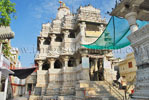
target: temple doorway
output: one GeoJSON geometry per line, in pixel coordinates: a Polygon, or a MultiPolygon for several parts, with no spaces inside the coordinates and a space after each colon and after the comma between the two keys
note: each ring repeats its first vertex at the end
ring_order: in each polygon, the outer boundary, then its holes
{"type": "Polygon", "coordinates": [[[89,70],[90,80],[93,81],[103,81],[104,79],[104,72],[103,63],[103,59],[97,59],[97,57],[95,61],[95,58],[90,58],[90,72],[89,70]],[[97,61],[97,62],[96,63],[96,61],[97,61]],[[97,64],[97,65],[96,66],[96,64],[97,64]],[[98,68],[95,68],[96,67],[98,68]]]}

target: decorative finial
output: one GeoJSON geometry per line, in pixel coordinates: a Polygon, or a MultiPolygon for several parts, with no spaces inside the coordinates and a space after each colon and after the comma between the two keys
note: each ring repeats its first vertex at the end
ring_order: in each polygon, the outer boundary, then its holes
{"type": "Polygon", "coordinates": [[[61,6],[66,7],[66,5],[64,2],[62,3],[63,5],[61,6]]]}
{"type": "Polygon", "coordinates": [[[63,1],[59,1],[60,5],[60,7],[66,7],[66,5],[63,1]]]}
{"type": "Polygon", "coordinates": [[[60,5],[61,8],[63,2],[61,1],[59,1],[60,5]]]}

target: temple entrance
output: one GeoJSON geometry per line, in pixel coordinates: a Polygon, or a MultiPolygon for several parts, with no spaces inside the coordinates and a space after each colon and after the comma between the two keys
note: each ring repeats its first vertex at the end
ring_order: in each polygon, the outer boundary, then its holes
{"type": "Polygon", "coordinates": [[[90,80],[93,81],[103,81],[104,79],[104,72],[103,63],[103,59],[97,59],[97,57],[95,61],[95,58],[90,58],[90,72],[89,70],[90,80]]]}

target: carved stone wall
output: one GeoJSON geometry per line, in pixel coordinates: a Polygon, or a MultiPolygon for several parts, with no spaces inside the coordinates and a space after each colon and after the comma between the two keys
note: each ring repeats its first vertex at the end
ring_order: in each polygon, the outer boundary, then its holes
{"type": "Polygon", "coordinates": [[[38,70],[37,73],[37,82],[36,87],[46,87],[48,82],[48,71],[38,70]]]}
{"type": "MultiPolygon", "coordinates": [[[[57,16],[51,23],[47,23],[42,25],[42,29],[39,37],[38,38],[38,48],[40,52],[39,53],[35,59],[36,63],[41,60],[41,61],[45,62],[49,62],[50,68],[49,66],[49,70],[45,71],[41,69],[37,71],[37,82],[36,87],[42,87],[42,92],[43,100],[47,100],[53,96],[66,96],[71,95],[75,96],[77,82],[78,84],[80,80],[83,81],[88,82],[90,78],[89,77],[89,66],[87,67],[82,67],[82,65],[80,59],[82,59],[81,54],[77,54],[83,47],[80,45],[86,43],[90,43],[96,40],[98,38],[89,38],[85,36],[86,32],[86,28],[87,22],[91,22],[91,26],[92,26],[94,21],[96,24],[93,25],[97,30],[101,31],[106,24],[106,23],[105,19],[101,19],[100,12],[100,10],[95,8],[90,5],[84,7],[80,7],[77,12],[76,14],[72,14],[69,9],[64,4],[62,8],[61,6],[58,10],[57,16]],[[69,58],[62,62],[62,67],[58,69],[54,68],[55,60],[59,60],[61,61],[65,55],[69,58]],[[70,57],[71,58],[72,56],[75,60],[76,55],[79,60],[77,63],[77,65],[73,65],[73,67],[68,67],[68,62],[70,57]],[[49,45],[44,43],[45,40],[49,40],[49,45]],[[56,39],[60,40],[59,43],[56,39]],[[96,25],[97,23],[98,25],[97,28],[96,25]]],[[[73,63],[75,64],[76,62],[74,59],[73,63]]],[[[91,27],[89,26],[91,30],[93,28],[91,27]]],[[[64,100],[67,100],[67,99],[64,98],[64,100]]],[[[72,99],[67,98],[70,100],[72,99]]]]}
{"type": "Polygon", "coordinates": [[[133,96],[136,99],[131,99],[134,100],[148,100],[149,98],[149,82],[148,84],[149,80],[149,73],[148,75],[149,71],[149,25],[146,25],[146,26],[139,30],[133,33],[127,38],[131,41],[132,45],[131,45],[134,50],[135,54],[136,61],[138,69],[137,71],[135,88],[135,92],[133,96]]]}

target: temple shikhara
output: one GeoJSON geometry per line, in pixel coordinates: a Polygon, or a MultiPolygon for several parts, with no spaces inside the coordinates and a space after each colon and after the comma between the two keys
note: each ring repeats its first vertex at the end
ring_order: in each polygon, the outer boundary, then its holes
{"type": "MultiPolygon", "coordinates": [[[[42,29],[38,37],[37,41],[38,51],[39,51],[35,59],[35,63],[39,66],[36,75],[33,76],[38,78],[32,83],[34,87],[33,93],[30,97],[30,100],[47,100],[51,99],[56,100],[86,100],[90,98],[94,98],[97,100],[115,100],[122,97],[118,97],[110,92],[109,87],[109,83],[116,79],[116,73],[118,72],[114,71],[114,67],[117,62],[118,61],[114,58],[111,50],[93,50],[85,48],[80,44],[88,44],[93,42],[101,35],[104,30],[107,24],[105,18],[101,18],[100,10],[93,7],[94,6],[88,5],[83,7],[81,6],[79,7],[76,14],[71,13],[69,8],[61,1],[61,5],[58,9],[56,18],[49,23],[49,22],[42,25],[42,29]]],[[[106,33],[104,41],[110,38],[106,33]]]]}

